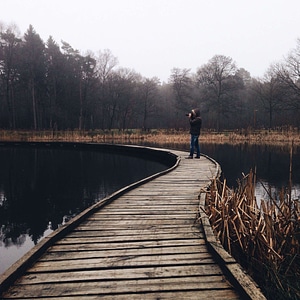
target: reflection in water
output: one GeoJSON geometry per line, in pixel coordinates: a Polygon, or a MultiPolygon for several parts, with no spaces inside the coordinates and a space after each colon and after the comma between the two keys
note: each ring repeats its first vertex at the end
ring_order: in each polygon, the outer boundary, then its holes
{"type": "MultiPolygon", "coordinates": [[[[229,187],[236,187],[237,183],[237,179],[242,177],[242,173],[247,174],[251,168],[257,170],[257,180],[265,183],[268,188],[269,185],[279,189],[288,187],[289,183],[290,150],[288,146],[282,146],[252,145],[244,144],[237,146],[223,145],[202,144],[202,151],[212,157],[221,164],[223,176],[227,181],[229,187]]],[[[300,184],[300,147],[294,147],[292,164],[293,168],[292,177],[294,188],[300,184]]]]}
{"type": "MultiPolygon", "coordinates": [[[[262,199],[267,200],[271,197],[275,200],[279,200],[280,192],[283,190],[287,192],[289,191],[290,148],[287,146],[281,146],[253,145],[243,144],[238,146],[203,144],[202,148],[204,152],[220,163],[222,170],[222,179],[226,178],[227,186],[234,188],[238,187],[237,181],[243,177],[243,174],[247,175],[251,169],[256,171],[256,180],[255,195],[259,206],[262,199]]],[[[300,195],[300,147],[294,147],[292,159],[292,186],[291,195],[292,199],[299,199],[300,195]]]]}
{"type": "MultiPolygon", "coordinates": [[[[8,267],[25,253],[44,236],[50,233],[70,218],[87,207],[124,186],[164,169],[163,165],[137,158],[88,150],[84,151],[76,150],[14,147],[16,148],[0,147],[0,274],[8,267]]],[[[201,143],[201,152],[215,159],[222,167],[222,177],[226,178],[229,187],[236,187],[238,179],[242,177],[242,173],[248,174],[250,169],[257,168],[257,175],[258,181],[256,191],[257,199],[263,198],[267,199],[267,195],[260,182],[267,188],[271,187],[272,195],[277,195],[279,190],[288,186],[290,156],[288,147],[252,145],[245,144],[237,146],[227,144],[221,145],[201,143]]],[[[300,190],[300,147],[294,147],[293,162],[293,199],[299,198],[300,190]]],[[[188,151],[183,144],[147,144],[147,146],[162,146],[175,149],[188,151]]]]}
{"type": "Polygon", "coordinates": [[[20,147],[0,147],[0,247],[0,274],[15,261],[19,258],[43,237],[47,235],[74,216],[104,197],[125,186],[167,168],[162,164],[134,157],[117,154],[102,153],[98,151],[37,148],[20,147]]]}
{"type": "MultiPolygon", "coordinates": [[[[268,195],[262,186],[262,182],[267,189],[271,188],[273,195],[277,195],[282,188],[286,189],[289,185],[290,150],[289,146],[254,145],[247,144],[247,143],[238,145],[202,143],[200,139],[201,147],[201,152],[216,160],[220,164],[222,171],[221,179],[226,179],[227,185],[231,188],[237,187],[237,181],[242,178],[242,174],[248,174],[251,168],[253,171],[256,167],[257,173],[257,179],[256,194],[258,199],[263,198],[268,200],[268,195]]],[[[300,146],[293,146],[292,173],[292,195],[298,199],[300,195],[300,146]]],[[[167,148],[186,151],[187,155],[189,150],[187,145],[173,143],[163,144],[152,144],[148,143],[147,146],[163,146],[167,148]]]]}

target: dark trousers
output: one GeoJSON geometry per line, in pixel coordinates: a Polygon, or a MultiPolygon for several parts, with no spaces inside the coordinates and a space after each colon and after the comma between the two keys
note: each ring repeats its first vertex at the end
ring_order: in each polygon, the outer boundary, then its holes
{"type": "Polygon", "coordinates": [[[200,150],[199,139],[199,135],[191,135],[190,144],[190,156],[193,156],[194,152],[195,147],[197,152],[197,157],[200,157],[200,150]]]}

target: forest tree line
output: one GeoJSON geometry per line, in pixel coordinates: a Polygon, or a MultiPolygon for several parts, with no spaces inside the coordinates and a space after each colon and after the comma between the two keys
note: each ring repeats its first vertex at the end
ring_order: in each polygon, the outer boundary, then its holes
{"type": "Polygon", "coordinates": [[[60,45],[50,36],[45,43],[31,25],[22,37],[15,26],[5,26],[0,24],[0,128],[5,129],[59,130],[72,129],[86,130],[101,129],[116,129],[123,130],[137,128],[145,130],[152,128],[180,129],[188,126],[185,114],[195,107],[201,107],[204,128],[219,130],[243,128],[270,128],[286,126],[300,127],[299,113],[300,107],[300,38],[296,43],[296,47],[290,51],[282,61],[271,65],[262,78],[252,78],[248,71],[238,67],[231,57],[216,54],[206,64],[199,66],[195,74],[188,69],[171,69],[168,83],[161,83],[157,77],[146,78],[131,69],[118,66],[118,59],[108,50],[100,50],[97,54],[90,52],[83,54],[63,40],[60,45]]]}

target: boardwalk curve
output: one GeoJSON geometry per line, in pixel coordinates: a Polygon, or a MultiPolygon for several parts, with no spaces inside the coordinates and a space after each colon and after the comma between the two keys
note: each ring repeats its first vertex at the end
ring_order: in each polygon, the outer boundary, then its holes
{"type": "MultiPolygon", "coordinates": [[[[64,226],[45,239],[6,272],[1,278],[2,299],[152,299],[231,299],[252,298],[245,290],[236,288],[228,279],[207,246],[206,235],[202,225],[197,222],[200,191],[208,185],[220,173],[219,164],[204,156],[199,160],[184,159],[186,153],[172,150],[172,155],[176,156],[176,164],[166,171],[124,188],[77,216],[68,224],[64,226]]],[[[247,284],[252,284],[251,279],[247,284]]]]}

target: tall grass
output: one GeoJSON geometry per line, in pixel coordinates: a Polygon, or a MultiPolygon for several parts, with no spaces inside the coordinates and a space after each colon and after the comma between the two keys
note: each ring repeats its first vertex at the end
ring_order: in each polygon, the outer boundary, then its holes
{"type": "Polygon", "coordinates": [[[255,196],[255,186],[256,180],[255,173],[251,171],[248,175],[243,177],[238,183],[238,187],[234,190],[229,189],[226,185],[226,180],[222,182],[218,180],[213,181],[212,185],[206,195],[206,212],[209,217],[212,227],[216,236],[221,242],[225,249],[236,258],[236,259],[249,273],[257,282],[261,287],[268,299],[300,299],[300,214],[299,199],[292,200],[289,193],[283,190],[280,194],[280,199],[276,202],[270,194],[270,199],[262,200],[259,208],[255,196]]]}
{"type": "MultiPolygon", "coordinates": [[[[155,143],[189,143],[189,134],[188,129],[182,129],[178,130],[172,129],[155,129],[144,131],[137,129],[119,130],[115,129],[109,130],[98,130],[65,130],[61,131],[49,130],[40,130],[36,131],[24,130],[0,130],[0,141],[25,141],[34,142],[41,141],[46,142],[51,141],[55,142],[59,141],[76,142],[106,142],[131,143],[145,141],[155,143]]],[[[213,130],[203,129],[200,137],[202,143],[228,143],[233,144],[246,143],[261,144],[259,143],[270,144],[288,144],[292,143],[300,145],[300,133],[298,128],[281,128],[274,130],[247,130],[245,129],[219,132],[213,130]]]]}

